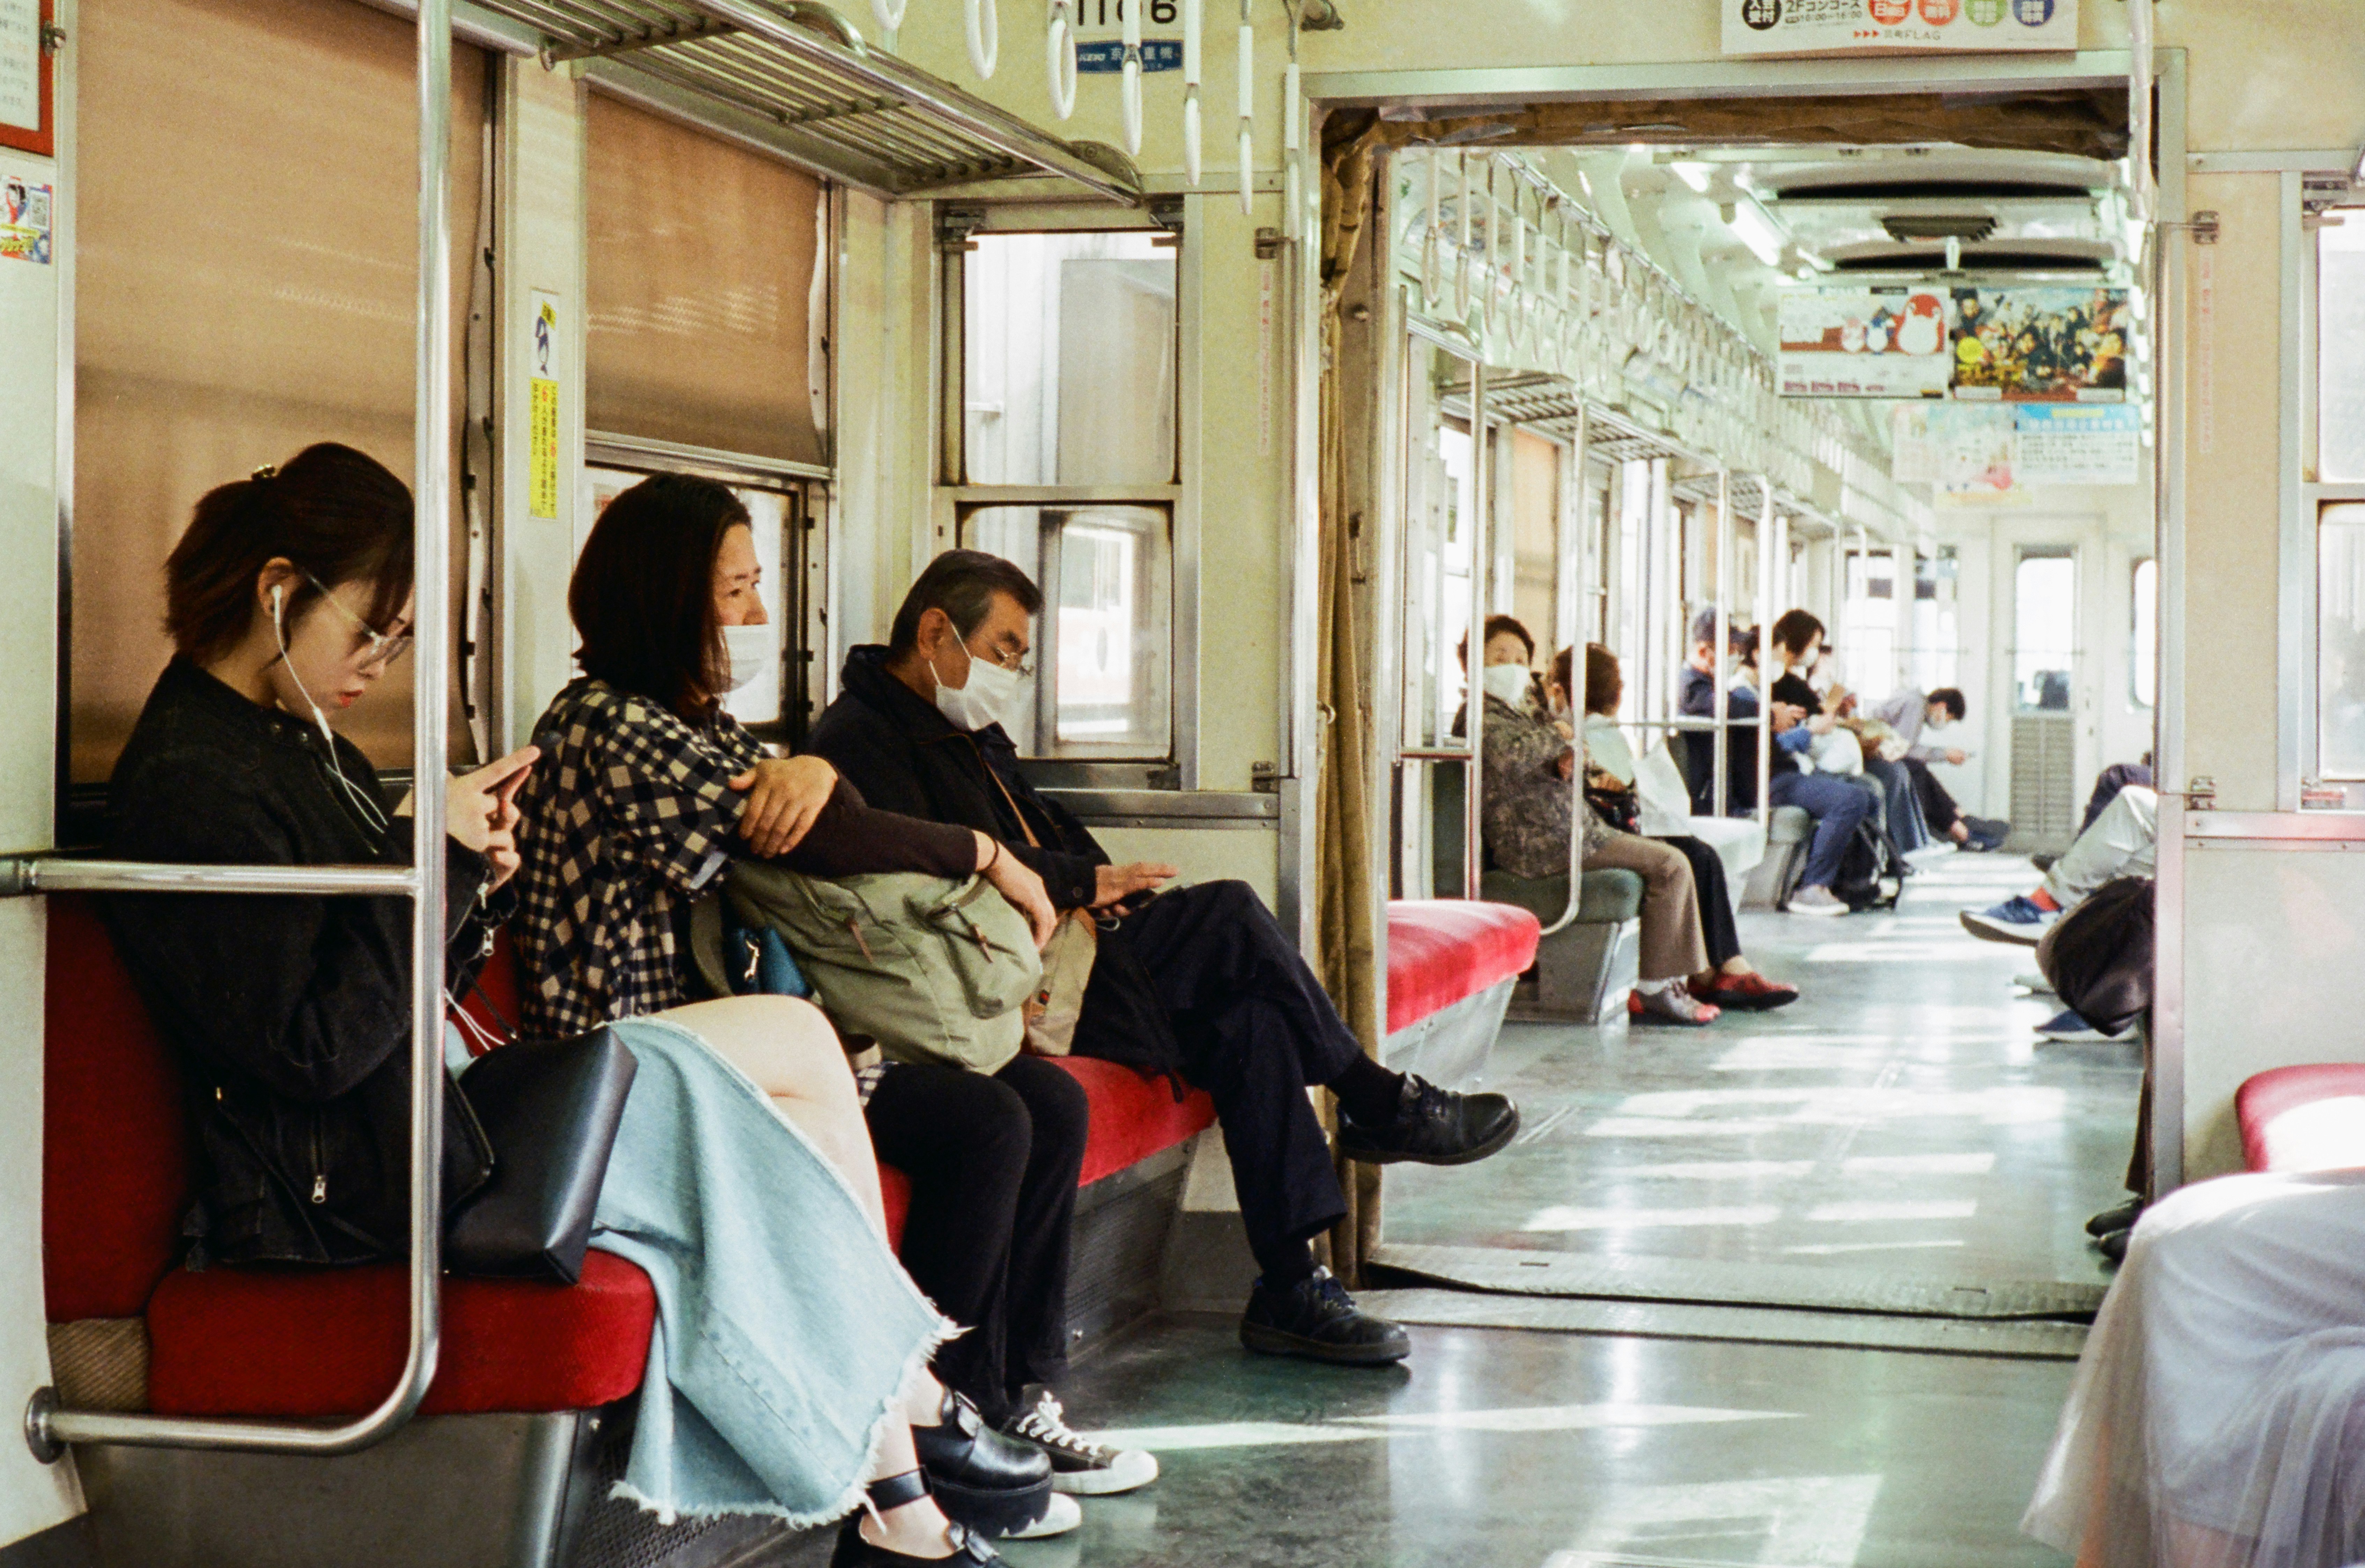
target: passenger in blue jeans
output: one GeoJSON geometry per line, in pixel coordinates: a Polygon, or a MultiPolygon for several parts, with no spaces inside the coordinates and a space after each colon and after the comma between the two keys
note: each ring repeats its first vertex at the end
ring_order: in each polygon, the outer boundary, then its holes
{"type": "MultiPolygon", "coordinates": [[[[1810,719],[1799,706],[1777,701],[1770,708],[1774,749],[1768,767],[1768,795],[1774,806],[1798,805],[1816,822],[1802,881],[1788,901],[1788,913],[1833,917],[1849,913],[1847,905],[1831,891],[1845,847],[1872,807],[1871,794],[1840,778],[1810,772],[1799,761],[1820,726],[1827,730],[1833,721],[1826,714],[1810,719]]],[[[1744,689],[1727,693],[1729,782],[1727,809],[1735,815],[1755,808],[1755,721],[1759,714],[1758,695],[1744,689]]],[[[1708,610],[1696,617],[1691,628],[1691,653],[1681,681],[1680,705],[1685,715],[1715,718],[1715,613],[1708,610]]],[[[1697,811],[1710,811],[1713,764],[1707,747],[1691,746],[1690,783],[1697,811]]]]}

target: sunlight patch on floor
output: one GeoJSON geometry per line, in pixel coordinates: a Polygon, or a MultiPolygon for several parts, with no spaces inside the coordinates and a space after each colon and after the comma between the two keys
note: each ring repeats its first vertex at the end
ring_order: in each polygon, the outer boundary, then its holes
{"type": "Polygon", "coordinates": [[[1633,1207],[1593,1208],[1553,1204],[1537,1212],[1519,1227],[1529,1233],[1614,1230],[1665,1226],[1747,1226],[1768,1224],[1779,1218],[1782,1211],[1777,1205],[1761,1205],[1652,1209],[1633,1207]]]}
{"type": "Polygon", "coordinates": [[[1531,1433],[1798,1419],[1794,1413],[1681,1406],[1604,1403],[1451,1412],[1395,1414],[1318,1422],[1244,1421],[1108,1429],[1082,1434],[1090,1440],[1113,1447],[1168,1453],[1252,1447],[1274,1447],[1381,1440],[1426,1433],[1467,1432],[1531,1433]]]}
{"type": "Polygon", "coordinates": [[[1629,1551],[1693,1556],[1704,1549],[1729,1548],[1737,1540],[1754,1540],[1759,1548],[1752,1562],[1788,1568],[1853,1568],[1883,1483],[1878,1474],[1776,1477],[1738,1481],[1621,1487],[1605,1498],[1598,1513],[1571,1547],[1548,1558],[1544,1568],[1585,1568],[1587,1553],[1629,1551]]]}

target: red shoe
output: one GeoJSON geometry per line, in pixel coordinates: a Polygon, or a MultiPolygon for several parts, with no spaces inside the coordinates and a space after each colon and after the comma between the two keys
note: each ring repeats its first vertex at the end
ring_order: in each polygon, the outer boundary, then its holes
{"type": "Polygon", "coordinates": [[[1694,997],[1687,985],[1676,983],[1645,995],[1638,991],[1629,991],[1629,1014],[1631,1021],[1693,1027],[1705,1026],[1721,1014],[1720,1007],[1694,997]]]}
{"type": "Polygon", "coordinates": [[[1709,991],[1705,998],[1728,1008],[1745,1011],[1765,1011],[1787,1005],[1798,1000],[1800,992],[1795,988],[1772,981],[1762,974],[1751,972],[1743,974],[1721,976],[1709,991]]]}

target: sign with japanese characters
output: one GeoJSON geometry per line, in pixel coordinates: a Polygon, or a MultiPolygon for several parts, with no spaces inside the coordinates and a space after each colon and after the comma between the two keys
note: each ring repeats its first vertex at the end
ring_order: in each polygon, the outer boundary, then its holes
{"type": "Polygon", "coordinates": [[[1723,0],[1721,42],[1725,55],[1971,52],[2075,50],[2078,45],[2078,0],[1723,0]]]}
{"type": "Polygon", "coordinates": [[[1949,351],[1952,301],[1946,289],[1933,286],[1848,287],[1805,287],[1783,290],[1778,305],[1780,390],[1784,397],[1907,398],[1944,397],[1949,383],[1954,360],[1949,351]]]}

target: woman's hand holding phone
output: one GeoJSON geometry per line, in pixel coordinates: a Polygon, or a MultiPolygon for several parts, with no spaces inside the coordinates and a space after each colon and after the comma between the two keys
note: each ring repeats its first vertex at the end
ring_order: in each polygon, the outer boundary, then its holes
{"type": "Polygon", "coordinates": [[[493,869],[492,888],[502,886],[516,873],[521,864],[514,838],[521,813],[514,800],[539,755],[539,747],[528,745],[493,763],[451,778],[447,785],[446,828],[451,837],[485,857],[493,869]]]}

